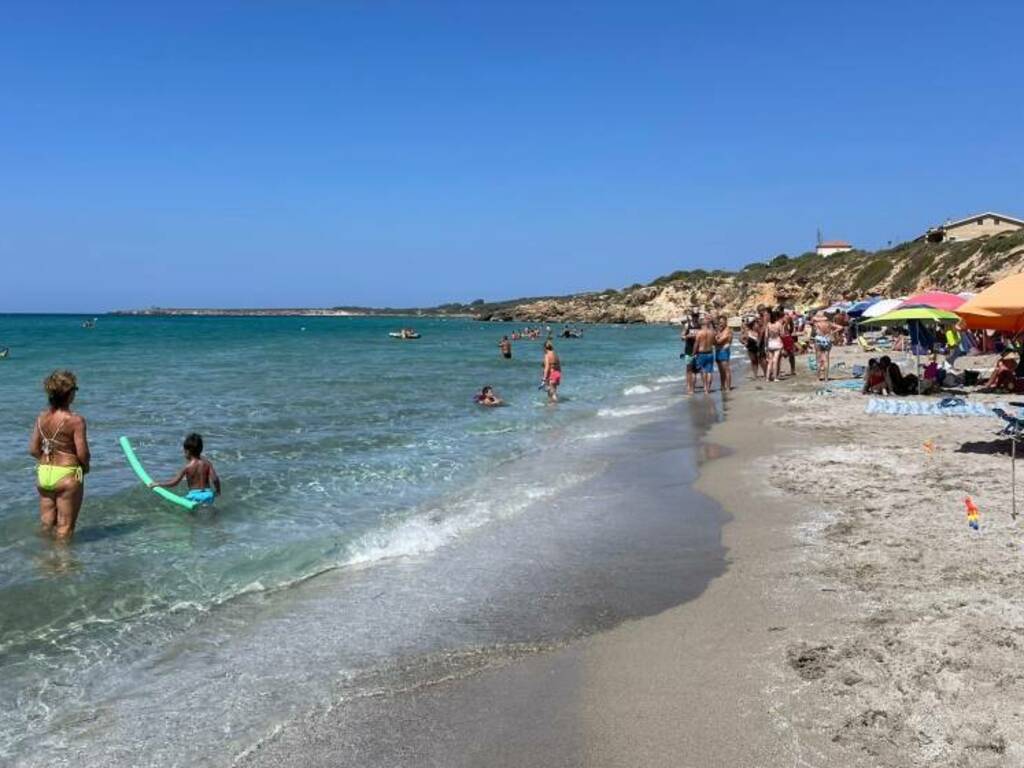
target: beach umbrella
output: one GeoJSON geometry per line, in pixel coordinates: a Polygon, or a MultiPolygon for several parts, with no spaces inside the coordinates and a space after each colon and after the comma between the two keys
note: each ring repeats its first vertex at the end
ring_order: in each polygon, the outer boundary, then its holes
{"type": "MultiPolygon", "coordinates": [[[[974,329],[997,330],[1016,335],[1024,333],[1024,273],[1018,273],[997,282],[985,290],[971,297],[956,310],[968,328],[974,329]]],[[[1016,519],[1016,487],[1015,466],[1017,443],[1022,436],[1020,420],[1013,420],[1004,432],[1010,436],[1011,444],[1011,506],[1012,516],[1016,519]]]]}
{"type": "Polygon", "coordinates": [[[871,306],[881,301],[881,297],[873,297],[855,303],[846,313],[852,317],[859,317],[871,306]]]}
{"type": "Polygon", "coordinates": [[[862,324],[891,325],[905,324],[909,321],[918,321],[947,322],[956,323],[961,317],[955,312],[925,306],[911,306],[909,307],[900,307],[882,315],[862,320],[862,324]]]}
{"type": "MultiPolygon", "coordinates": [[[[924,306],[902,307],[880,316],[861,321],[862,324],[893,325],[901,325],[917,322],[956,323],[961,318],[956,313],[924,306]]],[[[915,346],[915,373],[918,378],[918,386],[920,392],[920,356],[919,347],[915,346]]]]}
{"type": "Polygon", "coordinates": [[[1001,280],[958,307],[957,312],[969,328],[997,330],[1007,332],[1016,335],[1024,332],[1024,273],[1020,273],[1001,280]]]}
{"type": "Polygon", "coordinates": [[[833,314],[839,312],[844,312],[852,306],[852,303],[847,301],[839,301],[823,309],[822,311],[827,314],[833,314]]]}
{"type": "Polygon", "coordinates": [[[876,302],[862,312],[862,318],[871,318],[886,314],[900,306],[903,302],[903,298],[897,298],[893,299],[882,299],[876,302]]]}
{"type": "Polygon", "coordinates": [[[966,300],[958,295],[939,291],[930,291],[913,295],[904,300],[900,307],[924,306],[950,311],[957,310],[966,300]]]}

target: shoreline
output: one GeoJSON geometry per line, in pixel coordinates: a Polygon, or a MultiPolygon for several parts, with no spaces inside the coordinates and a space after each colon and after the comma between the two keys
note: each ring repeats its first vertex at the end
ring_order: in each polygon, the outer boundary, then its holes
{"type": "MultiPolygon", "coordinates": [[[[689,599],[654,615],[633,619],[562,646],[514,656],[494,668],[477,669],[467,677],[433,683],[414,691],[384,696],[384,700],[348,702],[305,721],[287,723],[263,743],[246,751],[232,764],[252,768],[264,766],[339,766],[343,765],[548,767],[555,766],[634,766],[791,765],[801,750],[780,726],[763,693],[777,685],[763,640],[779,632],[780,613],[767,588],[783,564],[773,555],[788,546],[790,510],[769,500],[753,509],[745,504],[753,484],[732,482],[740,468],[766,446],[763,441],[752,447],[745,438],[749,421],[761,408],[751,388],[730,394],[725,419],[713,424],[699,439],[698,475],[690,489],[718,503],[723,512],[721,533],[725,568],[689,599]],[[743,723],[742,740],[722,723],[743,723]],[[384,711],[388,728],[374,727],[384,711]]],[[[699,397],[685,404],[687,408],[714,405],[699,397]]],[[[769,429],[764,438],[777,442],[781,434],[769,429]]],[[[791,609],[809,610],[807,603],[796,600],[791,609]]]]}
{"type": "Polygon", "coordinates": [[[435,684],[395,702],[385,733],[356,745],[337,740],[330,718],[290,745],[297,762],[281,761],[282,751],[252,755],[242,765],[338,766],[364,762],[383,745],[391,745],[389,766],[673,766],[965,766],[981,768],[1024,764],[1022,707],[1024,696],[1024,610],[1020,605],[1021,539],[1000,500],[1006,487],[986,485],[990,473],[1008,472],[1004,456],[985,447],[998,424],[988,417],[921,419],[865,415],[862,395],[838,389],[824,393],[805,370],[797,379],[776,385],[748,382],[729,397],[725,417],[701,438],[700,472],[693,489],[720,504],[728,516],[721,529],[726,568],[693,598],[653,616],[633,619],[560,648],[518,658],[458,681],[435,684]],[[965,490],[983,509],[982,533],[969,533],[960,508],[965,490]],[[957,449],[948,432],[972,438],[957,449]],[[938,434],[938,448],[921,449],[938,434]]]}
{"type": "MultiPolygon", "coordinates": [[[[639,616],[655,616],[702,593],[722,570],[721,510],[706,497],[687,498],[697,473],[696,457],[709,421],[715,418],[714,404],[708,399],[704,409],[691,411],[686,404],[673,405],[661,419],[634,429],[608,453],[612,462],[602,473],[539,515],[584,515],[593,531],[580,530],[568,539],[541,537],[524,549],[527,561],[571,564],[571,570],[547,583],[544,601],[566,594],[565,611],[593,617],[589,631],[584,625],[550,643],[539,637],[527,644],[444,652],[482,660],[462,672],[429,679],[413,673],[415,684],[337,700],[334,704],[280,724],[268,737],[236,756],[235,766],[364,766],[579,765],[587,743],[577,703],[584,683],[582,653],[592,639],[639,616]],[[596,534],[603,543],[591,556],[587,540],[596,534]],[[574,598],[569,597],[577,583],[588,587],[574,598]]],[[[415,658],[400,660],[402,666],[415,671],[422,660],[415,658]]],[[[515,570],[507,570],[508,578],[516,582],[515,570]]]]}

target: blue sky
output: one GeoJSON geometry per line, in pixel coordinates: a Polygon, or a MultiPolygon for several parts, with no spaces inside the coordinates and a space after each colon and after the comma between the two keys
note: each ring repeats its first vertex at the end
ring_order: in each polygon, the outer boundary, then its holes
{"type": "Polygon", "coordinates": [[[0,33],[0,311],[87,311],[149,306],[417,305],[620,287],[682,268],[728,268],[813,246],[816,228],[868,248],[907,238],[944,219],[989,209],[1024,216],[1020,33],[1024,7],[1019,3],[781,2],[376,2],[6,3],[0,33]]]}

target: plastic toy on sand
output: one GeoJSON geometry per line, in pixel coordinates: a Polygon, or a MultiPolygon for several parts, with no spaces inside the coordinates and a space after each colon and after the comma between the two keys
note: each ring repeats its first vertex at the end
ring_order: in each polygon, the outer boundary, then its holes
{"type": "Polygon", "coordinates": [[[975,530],[979,530],[979,509],[970,497],[966,497],[964,501],[966,509],[967,519],[969,527],[975,530]]]}

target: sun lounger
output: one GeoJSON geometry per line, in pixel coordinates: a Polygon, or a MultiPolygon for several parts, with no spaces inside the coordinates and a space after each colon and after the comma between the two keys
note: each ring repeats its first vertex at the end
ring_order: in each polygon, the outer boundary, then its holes
{"type": "Polygon", "coordinates": [[[865,407],[865,413],[871,415],[930,416],[996,416],[995,408],[1006,408],[1006,404],[992,405],[986,405],[979,403],[969,403],[960,398],[946,398],[941,402],[933,400],[870,398],[865,407]]]}

